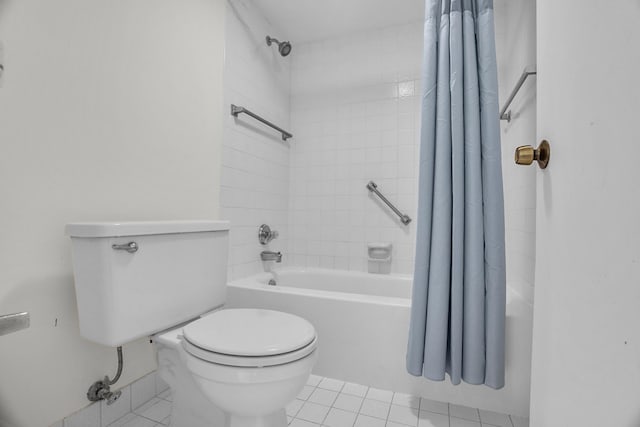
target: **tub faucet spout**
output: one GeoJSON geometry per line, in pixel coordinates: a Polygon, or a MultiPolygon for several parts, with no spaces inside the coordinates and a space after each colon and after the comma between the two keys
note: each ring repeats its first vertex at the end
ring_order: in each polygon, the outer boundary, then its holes
{"type": "Polygon", "coordinates": [[[260,256],[262,261],[274,261],[278,263],[282,262],[282,253],[280,252],[266,251],[261,251],[260,256]]]}

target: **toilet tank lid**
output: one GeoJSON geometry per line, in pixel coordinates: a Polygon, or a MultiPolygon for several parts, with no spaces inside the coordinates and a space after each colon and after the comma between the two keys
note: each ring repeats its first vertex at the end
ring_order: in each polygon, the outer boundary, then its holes
{"type": "Polygon", "coordinates": [[[142,221],[120,222],[86,222],[70,223],[65,226],[65,235],[83,238],[110,237],[133,236],[163,234],[189,233],[202,232],[225,231],[229,230],[229,221],[223,220],[181,220],[177,221],[142,221]]]}

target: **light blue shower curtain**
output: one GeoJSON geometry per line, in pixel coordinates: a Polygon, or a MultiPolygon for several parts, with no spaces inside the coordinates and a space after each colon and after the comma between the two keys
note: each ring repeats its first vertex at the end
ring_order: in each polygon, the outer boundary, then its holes
{"type": "Polygon", "coordinates": [[[408,373],[434,380],[444,380],[446,371],[455,385],[464,382],[498,388],[504,387],[505,291],[504,218],[493,7],[493,0],[426,0],[426,13],[424,30],[424,59],[418,218],[415,269],[407,359],[408,373]]]}

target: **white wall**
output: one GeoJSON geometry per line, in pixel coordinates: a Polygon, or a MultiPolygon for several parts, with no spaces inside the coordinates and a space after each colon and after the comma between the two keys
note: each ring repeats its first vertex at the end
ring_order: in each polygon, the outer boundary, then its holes
{"type": "MultiPolygon", "coordinates": [[[[224,14],[222,2],[209,0],[124,2],[88,0],[32,1],[0,0],[0,37],[5,47],[5,70],[0,98],[0,314],[29,310],[32,324],[28,330],[0,338],[0,425],[15,427],[44,427],[87,404],[85,394],[90,384],[106,374],[113,375],[116,365],[115,350],[93,344],[79,337],[68,237],[63,236],[64,224],[71,221],[217,218],[222,122],[222,65],[224,14]]],[[[149,341],[141,340],[124,347],[125,369],[120,383],[124,385],[155,368],[155,358],[149,341]]]]}
{"type": "Polygon", "coordinates": [[[221,198],[221,216],[231,220],[230,241],[229,274],[230,279],[243,277],[263,271],[264,267],[259,255],[265,249],[284,252],[283,263],[291,259],[286,249],[288,217],[287,212],[289,193],[289,146],[297,142],[283,142],[280,134],[244,114],[235,119],[229,113],[230,104],[241,105],[285,129],[289,129],[289,94],[291,56],[297,55],[298,47],[294,45],[292,55],[287,57],[280,56],[276,45],[267,46],[264,38],[268,35],[286,41],[286,34],[269,24],[258,11],[251,0],[226,1],[227,26],[225,40],[225,76],[224,137],[221,198]],[[281,237],[266,246],[259,245],[257,236],[258,228],[263,222],[280,232],[281,237]]]}
{"type": "Polygon", "coordinates": [[[291,149],[290,248],[295,265],[367,271],[367,242],[393,242],[392,272],[413,273],[413,265],[417,199],[416,187],[419,133],[420,91],[420,73],[422,58],[422,21],[416,23],[396,26],[298,45],[292,55],[292,125],[296,138],[291,149]],[[369,180],[375,181],[380,191],[400,209],[415,220],[407,226],[402,225],[395,214],[369,193],[365,186],[369,180]]]}
{"type": "MultiPolygon", "coordinates": [[[[501,121],[501,133],[503,176],[505,199],[505,213],[507,269],[508,284],[529,302],[533,304],[533,291],[535,275],[535,249],[536,167],[526,167],[514,164],[515,147],[523,145],[537,146],[536,135],[536,76],[530,76],[520,90],[510,107],[512,117],[511,122],[501,121]]],[[[495,2],[496,34],[500,104],[501,109],[525,68],[536,64],[536,39],[535,0],[501,0],[495,2]]]]}
{"type": "Polygon", "coordinates": [[[640,41],[640,3],[636,1],[598,2],[537,0],[538,50],[538,137],[549,139],[552,151],[548,169],[538,172],[536,277],[531,405],[531,424],[535,427],[558,426],[605,426],[636,427],[640,424],[640,221],[639,181],[640,129],[638,122],[640,107],[640,58],[636,48],[640,41]]]}

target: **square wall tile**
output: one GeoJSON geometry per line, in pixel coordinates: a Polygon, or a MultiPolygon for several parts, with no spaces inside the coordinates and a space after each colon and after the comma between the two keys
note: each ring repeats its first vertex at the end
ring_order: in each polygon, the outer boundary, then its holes
{"type": "Polygon", "coordinates": [[[99,403],[94,403],[79,411],[64,419],[63,423],[64,427],[100,427],[100,413],[101,407],[99,403]]]}
{"type": "Polygon", "coordinates": [[[127,414],[131,412],[131,402],[130,387],[127,386],[119,390],[121,391],[121,395],[116,401],[109,405],[105,399],[99,402],[101,406],[101,426],[105,427],[127,414]]]}
{"type": "Polygon", "coordinates": [[[155,371],[139,379],[130,385],[131,391],[131,408],[134,410],[147,402],[156,395],[156,373],[155,371]]]}

